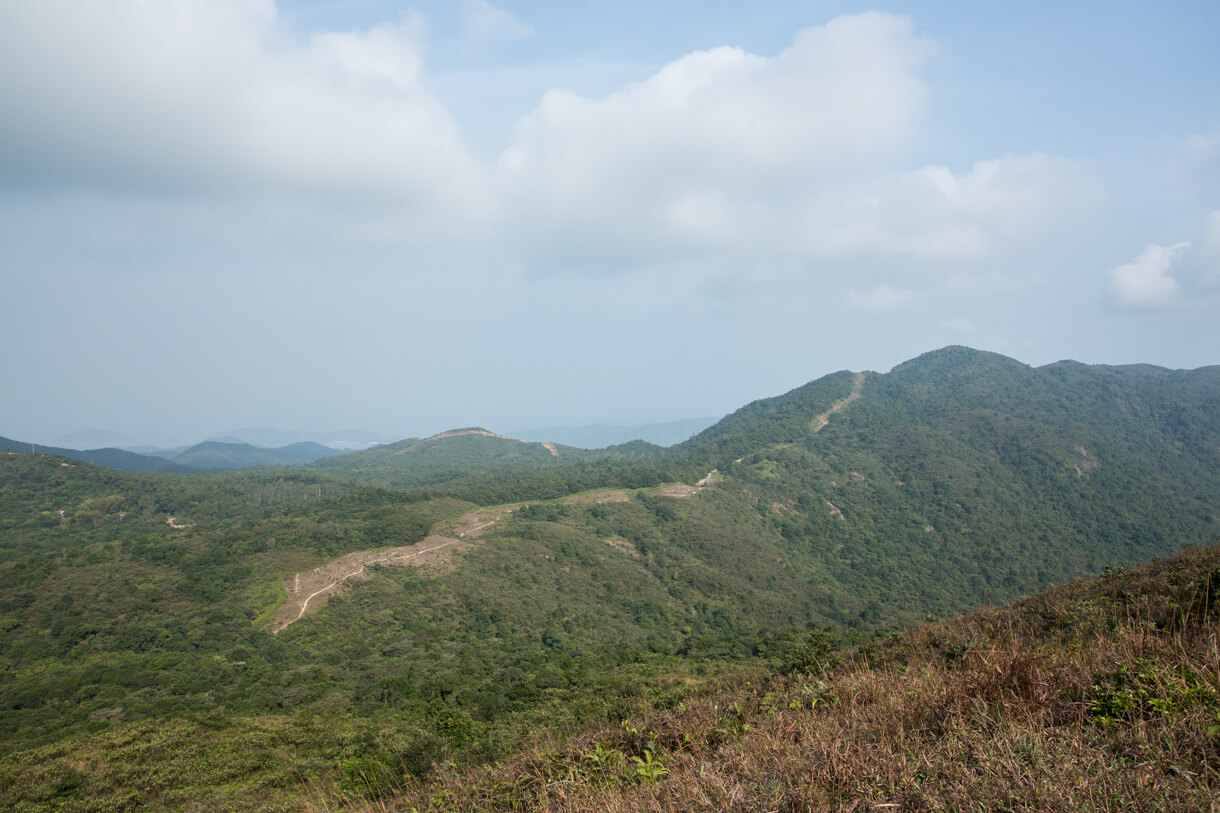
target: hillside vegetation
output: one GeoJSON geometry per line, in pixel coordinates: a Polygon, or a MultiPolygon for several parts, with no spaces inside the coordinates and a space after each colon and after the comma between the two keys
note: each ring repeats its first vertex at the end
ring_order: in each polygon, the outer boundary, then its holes
{"type": "Polygon", "coordinates": [[[0,795],[20,787],[27,809],[182,807],[189,803],[228,809],[294,809],[321,788],[378,796],[445,765],[448,775],[513,757],[542,731],[557,739],[636,714],[670,713],[730,681],[809,666],[831,645],[884,640],[891,630],[1005,601],[1084,575],[1136,564],[1220,539],[1220,368],[1185,371],[1063,363],[1035,369],[995,354],[947,347],[882,374],[837,372],[778,397],[753,402],[683,444],[666,449],[640,443],[587,452],[463,430],[286,468],[212,474],[125,473],[49,455],[0,454],[0,795]],[[270,623],[298,575],[352,554],[420,543],[478,510],[493,518],[426,568],[370,565],[362,580],[274,634],[270,623]]]}
{"type": "Polygon", "coordinates": [[[1220,550],[1210,546],[1134,570],[1114,569],[1098,580],[1062,586],[1002,609],[987,609],[953,621],[925,624],[859,648],[837,652],[813,644],[779,673],[638,715],[558,744],[542,741],[520,757],[488,769],[443,775],[404,786],[390,804],[351,804],[352,809],[622,811],[826,810],[1213,810],[1220,786],[1220,550]]]}

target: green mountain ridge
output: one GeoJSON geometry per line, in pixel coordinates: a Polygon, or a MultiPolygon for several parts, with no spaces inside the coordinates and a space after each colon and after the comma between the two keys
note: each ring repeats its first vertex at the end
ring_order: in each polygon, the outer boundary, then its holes
{"type": "Polygon", "coordinates": [[[196,470],[188,466],[153,455],[146,455],[115,448],[105,448],[86,450],[80,450],[48,446],[23,442],[0,437],[0,452],[13,453],[25,453],[58,456],[124,471],[141,471],[167,473],[190,473],[196,470]]]}
{"type": "MultiPolygon", "coordinates": [[[[366,450],[332,456],[312,464],[312,468],[368,484],[393,488],[415,488],[440,485],[452,490],[458,482],[485,482],[490,479],[503,479],[511,472],[519,474],[547,470],[598,463],[613,465],[656,459],[663,448],[640,440],[592,451],[553,443],[529,442],[497,434],[481,427],[467,427],[448,431],[426,438],[411,438],[366,450]]],[[[554,486],[547,492],[544,475],[525,486],[521,496],[532,496],[531,488],[557,496],[554,486]]],[[[489,498],[493,502],[515,499],[511,493],[489,498]]],[[[596,475],[591,479],[588,483],[597,484],[596,475]]]]}
{"type": "MultiPolygon", "coordinates": [[[[1039,368],[967,348],[944,348],[882,373],[834,373],[779,396],[753,401],[682,444],[667,449],[636,443],[592,452],[527,443],[473,427],[322,460],[307,467],[174,476],[126,473],[42,455],[0,454],[0,738],[7,753],[59,747],[66,758],[92,743],[155,723],[182,741],[209,719],[227,733],[190,752],[194,775],[211,777],[211,806],[256,809],[260,794],[245,781],[268,783],[293,800],[297,781],[350,783],[358,767],[392,754],[421,775],[435,762],[469,766],[511,755],[542,726],[559,735],[625,716],[646,697],[664,703],[718,675],[748,671],[823,632],[861,641],[934,614],[942,617],[1220,539],[1220,367],[1181,372],[1143,366],[1099,367],[1063,362],[1039,368]],[[294,577],[348,553],[423,543],[453,531],[482,505],[488,518],[428,568],[375,566],[277,635],[267,627],[294,577]],[[228,761],[234,741],[262,755],[269,714],[300,773],[289,776],[268,762],[238,770],[228,761]]],[[[182,807],[191,779],[165,783],[143,802],[182,807]]],[[[47,807],[73,797],[48,789],[47,807]]]]}
{"type": "Polygon", "coordinates": [[[189,448],[174,457],[174,462],[196,469],[213,470],[224,470],[246,468],[258,466],[287,466],[308,464],[340,453],[336,450],[313,442],[299,442],[276,448],[263,448],[244,443],[234,443],[215,441],[205,441],[189,448]]]}

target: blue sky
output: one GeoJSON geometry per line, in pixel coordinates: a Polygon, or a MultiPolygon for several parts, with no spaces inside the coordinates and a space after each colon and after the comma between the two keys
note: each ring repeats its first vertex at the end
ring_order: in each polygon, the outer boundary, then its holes
{"type": "Polygon", "coordinates": [[[1220,3],[617,3],[168,0],[164,3],[0,0],[0,378],[0,435],[48,443],[86,427],[108,428],[138,443],[181,444],[243,425],[302,430],[369,429],[389,440],[477,423],[495,429],[599,423],[636,424],[723,413],[841,368],[881,370],[946,343],[970,344],[1039,365],[1060,359],[1195,367],[1220,362],[1220,3]]]}

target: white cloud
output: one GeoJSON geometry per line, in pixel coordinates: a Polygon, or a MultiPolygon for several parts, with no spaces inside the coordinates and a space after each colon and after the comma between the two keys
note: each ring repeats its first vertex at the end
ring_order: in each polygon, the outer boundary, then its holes
{"type": "Polygon", "coordinates": [[[1009,156],[975,163],[965,174],[955,174],[944,166],[929,166],[917,170],[881,173],[820,187],[807,196],[791,221],[785,222],[783,212],[775,212],[777,221],[791,234],[804,236],[798,248],[813,256],[859,256],[881,258],[910,258],[937,263],[984,258],[1054,224],[1054,215],[1097,197],[1096,186],[1080,168],[1066,160],[1036,154],[1027,156],[1009,156]]]}
{"type": "Polygon", "coordinates": [[[961,174],[937,165],[911,171],[896,165],[923,123],[926,89],[920,72],[934,50],[906,17],[870,13],[838,18],[823,26],[801,31],[788,49],[772,59],[729,47],[696,52],[668,64],[645,81],[597,100],[553,89],[520,124],[516,141],[498,161],[511,227],[528,254],[538,263],[579,264],[594,256],[601,267],[617,268],[658,258],[697,255],[801,262],[814,273],[831,266],[817,261],[852,257],[954,261],[984,258],[1056,222],[1058,215],[1096,197],[1096,184],[1073,162],[1037,154],[980,161],[961,174]]]}
{"type": "Polygon", "coordinates": [[[1109,272],[1110,290],[1117,304],[1123,307],[1137,309],[1154,309],[1167,307],[1175,302],[1179,284],[1170,272],[1190,246],[1189,242],[1184,242],[1169,246],[1150,244],[1134,261],[1116,267],[1109,272]]]}
{"type": "Polygon", "coordinates": [[[601,99],[587,99],[565,90],[548,91],[535,111],[521,122],[516,143],[501,155],[500,172],[519,227],[529,239],[549,243],[566,234],[576,255],[588,250],[625,251],[624,238],[644,253],[683,246],[715,246],[741,239],[742,232],[804,194],[816,182],[857,172],[904,141],[922,116],[925,90],[916,72],[931,50],[927,42],[914,35],[911,20],[880,14],[835,19],[824,27],[803,30],[790,48],[770,60],[729,46],[696,52],[664,66],[649,79],[601,99]]]}
{"type": "Polygon", "coordinates": [[[7,124],[0,138],[0,176],[26,183],[84,187],[114,192],[148,191],[196,194],[267,194],[297,199],[400,208],[440,225],[437,214],[466,209],[484,194],[481,169],[467,153],[460,130],[445,108],[425,89],[416,22],[410,19],[361,32],[318,34],[301,45],[288,40],[278,26],[275,5],[269,0],[167,0],[163,2],[44,0],[28,4],[7,4],[0,19],[0,106],[7,124]]]}
{"type": "MultiPolygon", "coordinates": [[[[962,262],[991,258],[1054,225],[1090,195],[1090,178],[1073,162],[1038,154],[982,160],[962,170],[941,166],[905,168],[902,155],[924,124],[927,91],[922,73],[934,50],[909,18],[879,13],[845,16],[798,33],[789,48],[770,58],[729,46],[694,52],[661,67],[649,79],[595,100],[559,88],[544,94],[494,168],[475,159],[452,115],[429,90],[419,19],[409,18],[363,31],[317,34],[300,43],[286,36],[272,0],[44,0],[0,6],[0,106],[7,124],[0,132],[0,180],[17,185],[81,188],[107,194],[166,194],[201,200],[270,200],[313,209],[310,224],[329,220],[332,231],[376,242],[424,239],[464,247],[486,239],[503,256],[544,271],[587,266],[616,269],[707,261],[801,269],[804,278],[836,273],[849,261],[962,262]]],[[[462,8],[468,38],[525,37],[530,29],[484,0],[467,0],[462,8]]]]}
{"type": "Polygon", "coordinates": [[[533,33],[533,29],[515,18],[507,11],[484,0],[463,0],[461,7],[465,37],[468,44],[474,47],[479,47],[499,40],[518,40],[527,38],[533,33]]]}

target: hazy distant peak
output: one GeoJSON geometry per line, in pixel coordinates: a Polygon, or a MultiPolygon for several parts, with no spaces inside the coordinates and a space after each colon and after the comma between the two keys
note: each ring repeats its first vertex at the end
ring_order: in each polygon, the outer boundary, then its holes
{"type": "Polygon", "coordinates": [[[533,429],[515,430],[511,434],[528,442],[552,442],[581,449],[594,450],[641,441],[658,446],[669,446],[683,442],[712,425],[719,419],[714,417],[700,417],[632,426],[603,424],[576,426],[558,426],[533,429]]]}
{"type": "Polygon", "coordinates": [[[514,437],[498,434],[481,427],[469,427],[450,430],[434,435],[425,440],[436,440],[446,438],[468,435],[478,435],[522,442],[526,442],[514,437]]]}

